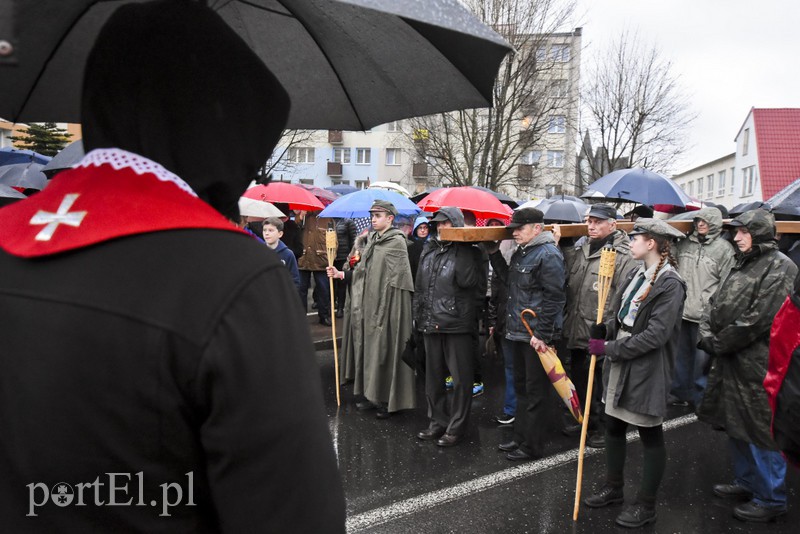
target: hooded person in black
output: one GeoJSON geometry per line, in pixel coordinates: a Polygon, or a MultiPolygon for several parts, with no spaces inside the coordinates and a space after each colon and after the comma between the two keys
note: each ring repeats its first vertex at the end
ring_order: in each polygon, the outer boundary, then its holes
{"type": "Polygon", "coordinates": [[[0,514],[7,532],[239,532],[270,531],[344,532],[344,498],[323,410],[319,376],[306,324],[288,273],[274,253],[228,223],[221,214],[235,215],[236,199],[277,141],[289,111],[289,97],[264,65],[217,15],[200,3],[165,1],[118,8],[101,32],[87,63],[83,105],[83,134],[87,155],[76,168],[59,174],[43,193],[0,210],[0,333],[5,341],[0,356],[0,514]]]}

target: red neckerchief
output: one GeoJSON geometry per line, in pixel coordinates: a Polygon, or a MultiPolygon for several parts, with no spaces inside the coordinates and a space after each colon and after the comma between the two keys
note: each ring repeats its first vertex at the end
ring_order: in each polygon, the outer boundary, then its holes
{"type": "Polygon", "coordinates": [[[44,190],[25,200],[8,205],[0,210],[0,248],[15,256],[28,258],[56,254],[127,236],[166,230],[198,228],[223,230],[246,234],[195,195],[186,183],[159,165],[140,156],[115,149],[109,150],[102,149],[90,152],[76,168],[58,174],[44,190]]]}

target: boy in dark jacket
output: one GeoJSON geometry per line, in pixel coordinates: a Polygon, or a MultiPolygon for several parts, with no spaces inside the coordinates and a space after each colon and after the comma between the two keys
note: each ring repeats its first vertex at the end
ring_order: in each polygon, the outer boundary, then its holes
{"type": "Polygon", "coordinates": [[[293,252],[280,240],[283,235],[284,223],[278,217],[271,217],[263,220],[263,237],[267,246],[277,253],[281,261],[289,270],[295,286],[299,292],[300,286],[300,278],[296,259],[293,252]]]}

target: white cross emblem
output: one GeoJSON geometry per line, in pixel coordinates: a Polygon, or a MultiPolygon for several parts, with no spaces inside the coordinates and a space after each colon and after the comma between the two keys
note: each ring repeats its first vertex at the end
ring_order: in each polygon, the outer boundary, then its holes
{"type": "Polygon", "coordinates": [[[79,227],[88,211],[69,212],[69,210],[79,196],[79,194],[68,194],[63,199],[56,213],[52,213],[41,210],[36,213],[31,219],[29,224],[34,225],[46,225],[34,238],[38,241],[49,241],[60,224],[65,224],[74,227],[79,227]]]}

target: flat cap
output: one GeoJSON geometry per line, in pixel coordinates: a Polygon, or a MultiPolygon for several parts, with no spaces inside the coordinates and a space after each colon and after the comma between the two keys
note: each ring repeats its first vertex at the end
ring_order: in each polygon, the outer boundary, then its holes
{"type": "Polygon", "coordinates": [[[659,235],[658,236],[674,239],[677,238],[685,238],[684,234],[663,220],[648,218],[640,218],[635,221],[633,230],[627,234],[631,236],[641,234],[659,235]]]}
{"type": "Polygon", "coordinates": [[[394,205],[390,202],[385,200],[376,199],[373,203],[369,211],[372,212],[386,212],[396,217],[398,216],[398,211],[394,205]]]}
{"type": "Polygon", "coordinates": [[[514,211],[511,222],[506,226],[509,228],[514,228],[519,227],[525,224],[529,224],[544,223],[544,217],[543,212],[535,208],[525,208],[514,211]]]}
{"type": "Polygon", "coordinates": [[[595,204],[591,206],[586,216],[593,217],[603,219],[616,219],[617,213],[616,208],[608,204],[601,203],[599,204],[595,204]]]}

